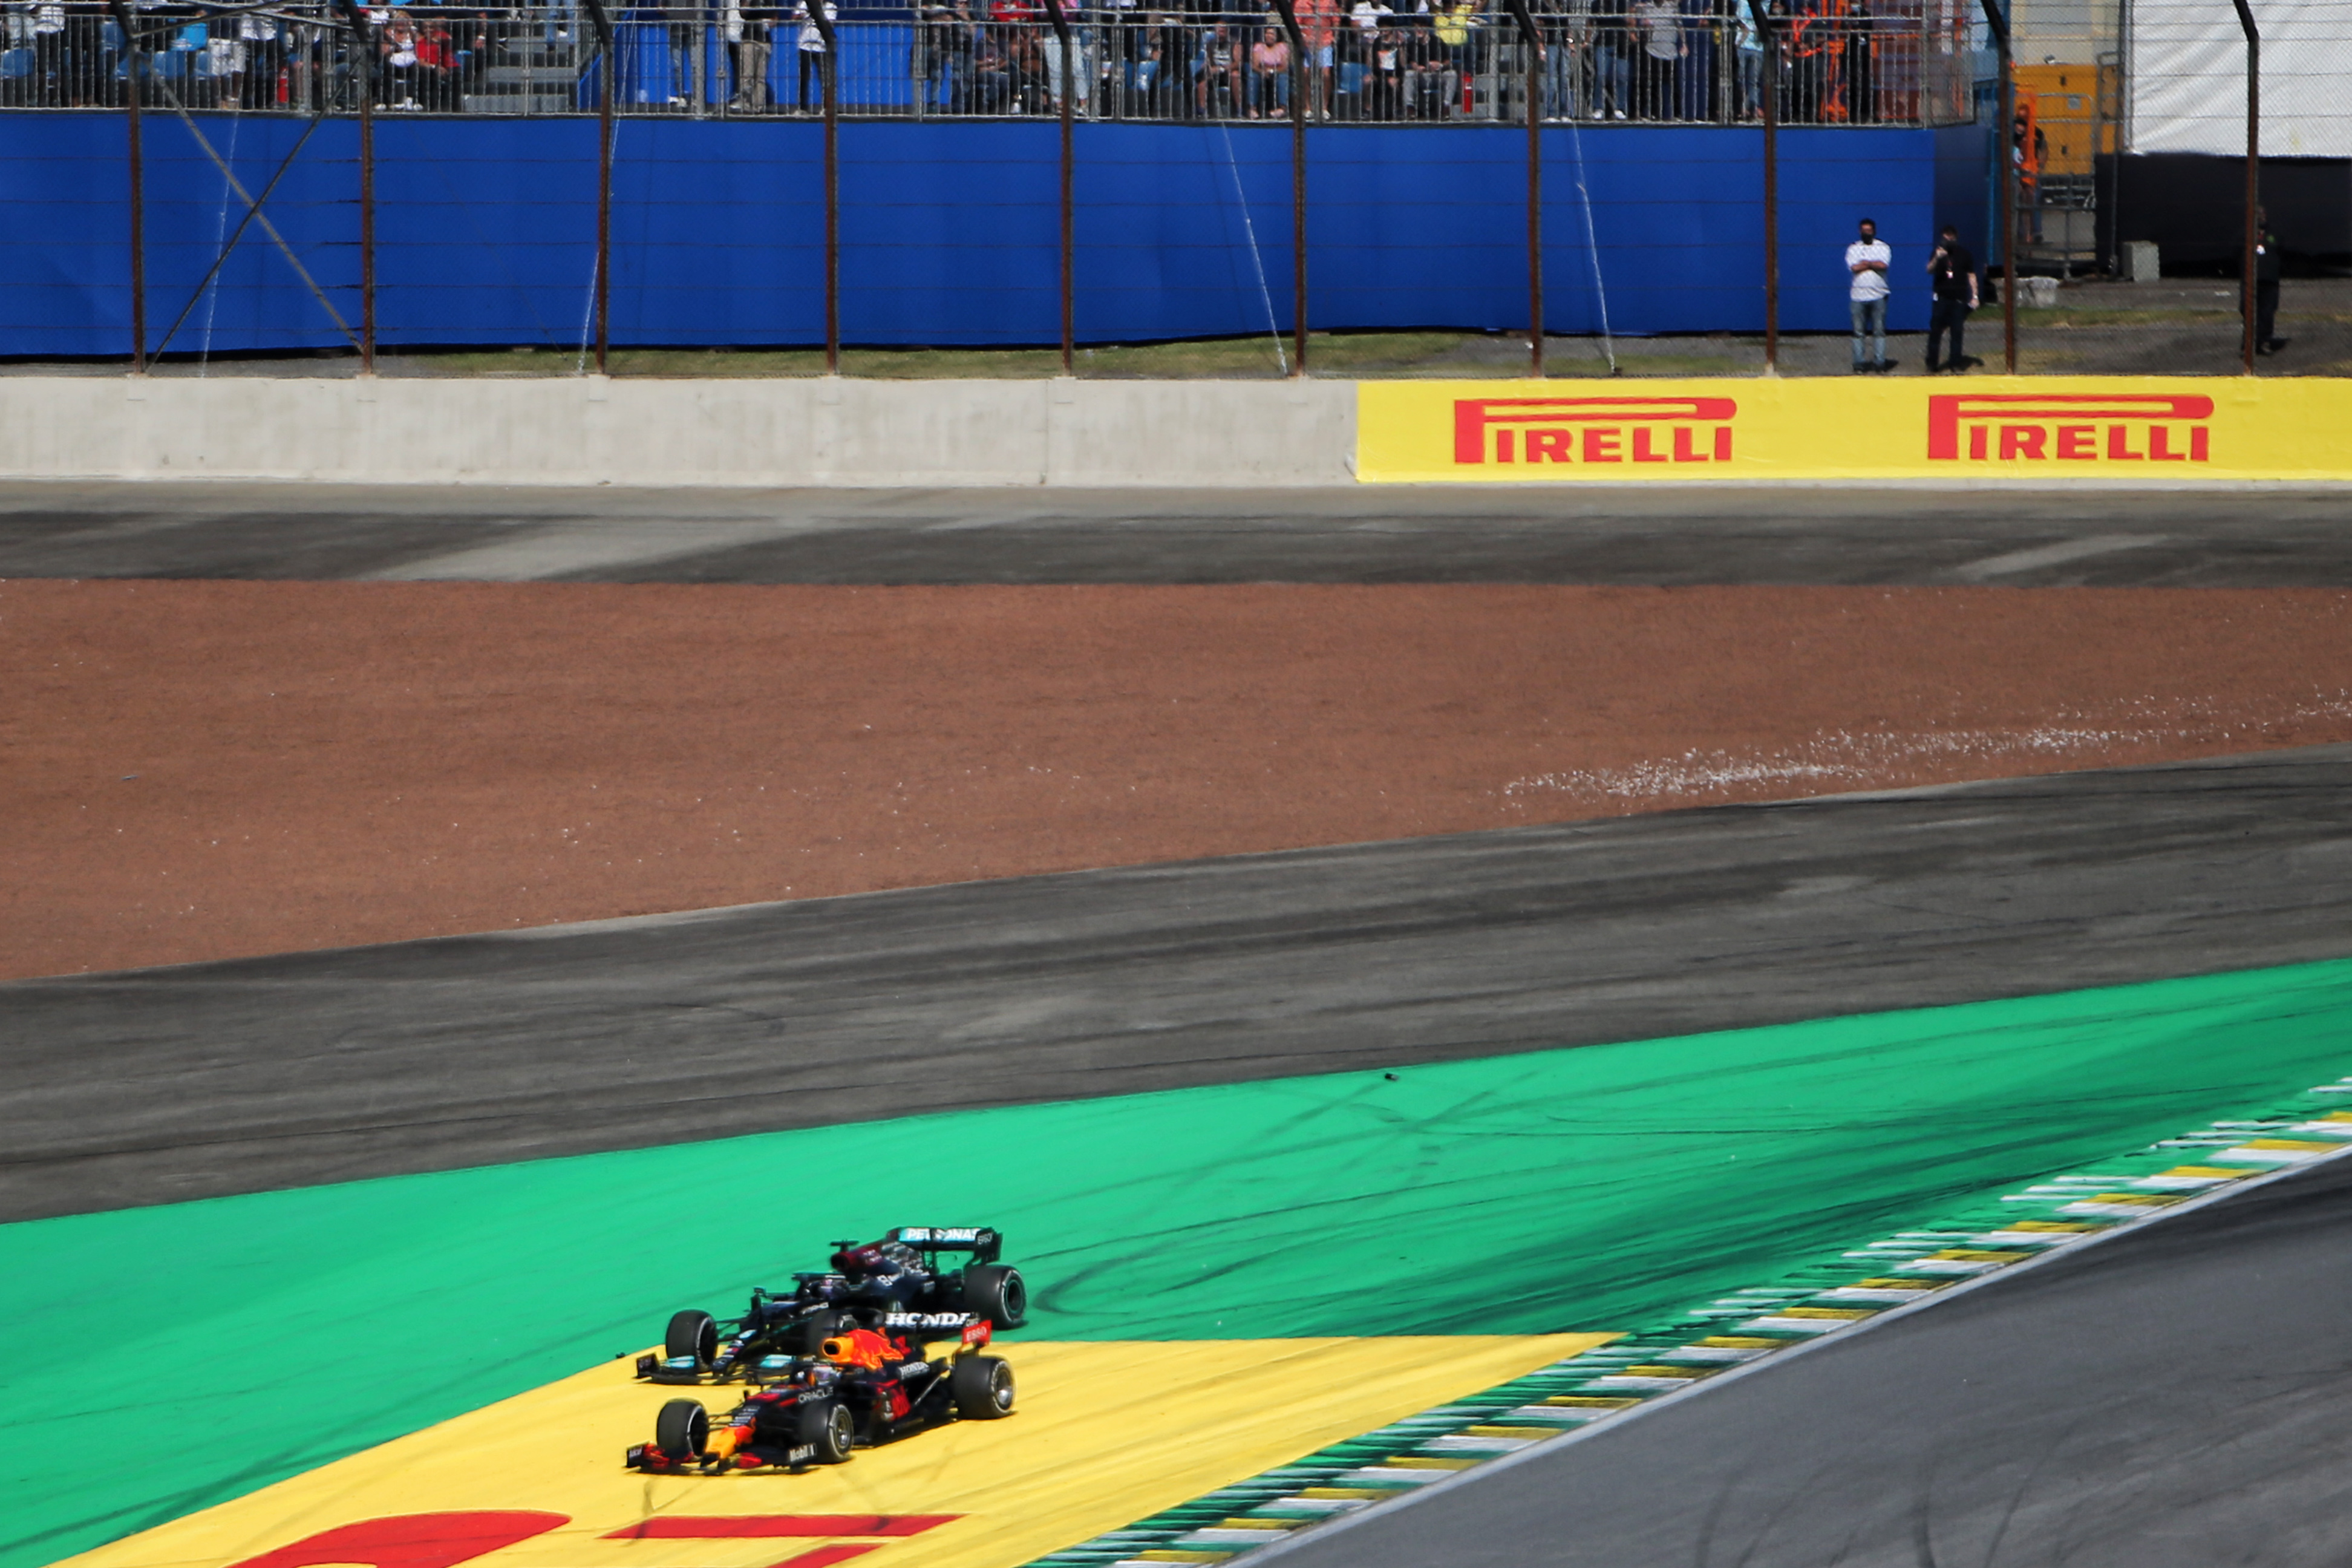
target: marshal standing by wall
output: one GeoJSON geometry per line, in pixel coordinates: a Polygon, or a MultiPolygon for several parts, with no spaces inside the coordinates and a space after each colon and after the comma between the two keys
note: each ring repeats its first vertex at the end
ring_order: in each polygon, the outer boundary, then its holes
{"type": "Polygon", "coordinates": [[[1977,363],[1964,353],[1964,327],[1969,315],[1979,306],[1979,282],[1973,256],[1959,241],[1957,226],[1946,224],[1939,232],[1938,242],[1926,265],[1931,279],[1932,301],[1925,363],[1927,374],[1933,374],[1946,369],[1958,374],[1977,363]],[[1939,364],[1939,350],[1947,331],[1949,336],[1949,359],[1939,364]]]}

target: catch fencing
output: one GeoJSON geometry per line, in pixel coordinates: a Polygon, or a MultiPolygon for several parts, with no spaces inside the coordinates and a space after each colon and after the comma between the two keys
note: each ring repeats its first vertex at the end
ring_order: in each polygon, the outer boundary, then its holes
{"type": "MultiPolygon", "coordinates": [[[[900,356],[886,374],[990,374],[1011,362],[905,352],[1035,348],[1019,367],[1094,374],[1792,374],[1848,371],[1847,246],[1857,216],[1875,216],[1896,257],[1886,324],[1915,363],[1937,230],[1949,222],[1980,266],[1971,356],[2015,370],[2212,370],[2217,322],[2252,368],[2267,249],[2255,249],[2236,296],[2203,279],[2079,305],[2090,277],[2130,277],[2122,229],[2126,73],[2120,60],[2081,70],[2085,131],[2068,128],[2041,79],[2012,64],[2005,13],[1989,0],[1473,0],[1402,13],[1378,0],[1264,0],[1222,11],[939,0],[898,13],[730,4],[362,6],[26,1],[7,7],[0,73],[0,178],[46,236],[0,245],[0,280],[19,318],[0,322],[0,353],[163,356],[346,347],[371,371],[379,347],[577,346],[575,369],[610,369],[614,348],[779,350],[769,374],[878,369],[874,351],[900,356]]],[[[2252,237],[2256,162],[2246,157],[2242,232],[2252,237]]]]}

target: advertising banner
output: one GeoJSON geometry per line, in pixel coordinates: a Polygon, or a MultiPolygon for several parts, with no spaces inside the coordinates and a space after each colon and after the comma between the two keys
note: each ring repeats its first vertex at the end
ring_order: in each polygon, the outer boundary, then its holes
{"type": "Polygon", "coordinates": [[[1904,479],[2054,482],[2081,479],[2147,484],[2202,479],[2352,480],[2352,380],[2233,378],[1979,377],[1950,378],[1588,382],[1365,382],[1359,384],[1357,478],[1369,482],[1904,479]]]}
{"type": "MultiPolygon", "coordinates": [[[[2136,153],[2179,153],[2242,156],[2246,146],[2246,42],[2235,8],[2207,0],[2136,0],[2122,8],[2126,29],[2124,58],[2129,62],[2125,151],[2136,153]]],[[[2265,157],[2352,157],[2352,9],[2341,0],[2250,0],[2262,41],[2261,142],[2265,157]]]]}

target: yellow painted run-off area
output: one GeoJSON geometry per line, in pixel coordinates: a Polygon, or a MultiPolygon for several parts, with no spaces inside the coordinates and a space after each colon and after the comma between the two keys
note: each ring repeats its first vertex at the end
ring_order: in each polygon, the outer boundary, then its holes
{"type": "Polygon", "coordinates": [[[1358,386],[1357,477],[1367,481],[1581,482],[1877,479],[2061,482],[2081,479],[2160,485],[2196,480],[2352,481],[2352,379],[1949,377],[1932,378],[1768,379],[1620,382],[1604,390],[1589,382],[1364,382],[1358,386]]]}
{"type": "Polygon", "coordinates": [[[734,1390],[658,1388],[634,1381],[626,1359],[595,1368],[69,1560],[74,1568],[307,1568],[351,1563],[379,1568],[443,1568],[460,1561],[489,1568],[817,1568],[858,1557],[861,1568],[1010,1568],[1343,1439],[1604,1342],[1602,1334],[1153,1342],[1033,1342],[997,1346],[1017,1373],[1017,1410],[1004,1421],[951,1423],[795,1476],[774,1470],[651,1478],[624,1468],[625,1447],[648,1439],[660,1404],[686,1394],[723,1413],[737,1398],[734,1390]]]}

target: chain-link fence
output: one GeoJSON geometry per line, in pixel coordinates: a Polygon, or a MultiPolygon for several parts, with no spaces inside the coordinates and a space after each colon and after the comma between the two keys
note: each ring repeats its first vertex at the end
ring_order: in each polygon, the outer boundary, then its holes
{"type": "Polygon", "coordinates": [[[2263,170],[2273,198],[2244,287],[2246,30],[2231,0],[2088,0],[2071,32],[1978,0],[1238,0],[1219,10],[939,0],[903,9],[691,0],[644,6],[17,2],[1,8],[0,163],[21,230],[0,252],[0,355],[205,362],[320,350],[412,369],[898,374],[1705,374],[1944,368],[2210,374],[2270,353],[2280,370],[2340,370],[2352,356],[2352,301],[2325,268],[2352,261],[2347,216],[2352,16],[2306,0],[2260,0],[2244,19],[2274,16],[2273,132],[2299,162],[2263,170]]]}

